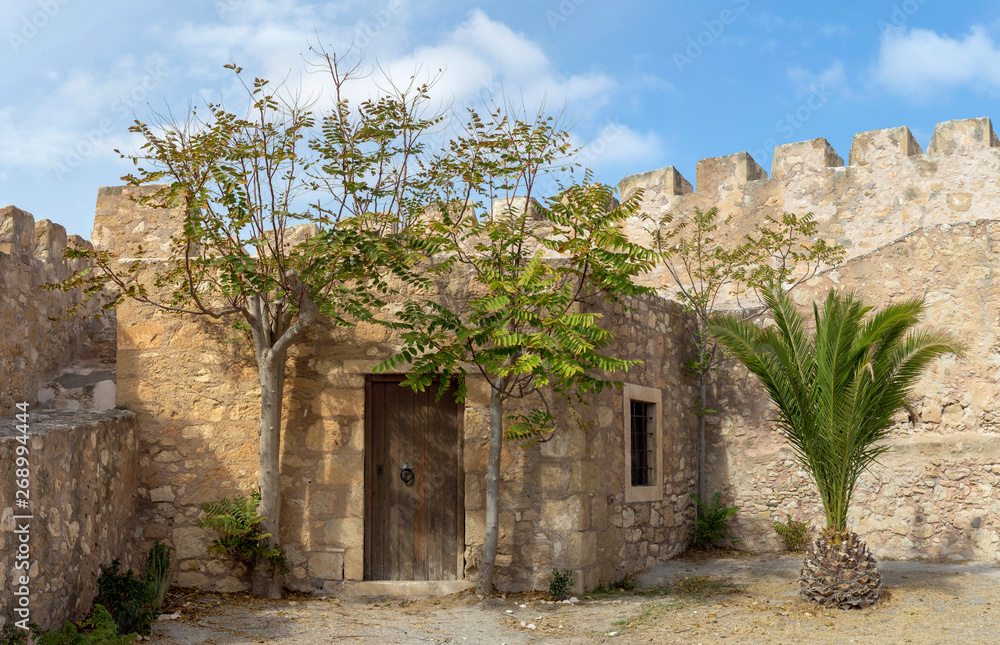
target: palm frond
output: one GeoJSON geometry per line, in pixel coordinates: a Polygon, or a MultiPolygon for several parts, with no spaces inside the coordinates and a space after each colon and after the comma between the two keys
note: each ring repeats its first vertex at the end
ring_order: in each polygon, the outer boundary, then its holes
{"type": "Polygon", "coordinates": [[[839,532],[846,528],[847,512],[859,477],[891,448],[887,441],[896,412],[905,406],[921,373],[935,359],[946,354],[963,355],[962,347],[948,334],[934,331],[913,331],[924,309],[924,301],[917,299],[896,303],[868,316],[871,310],[854,291],[841,295],[831,290],[822,309],[813,304],[816,330],[812,338],[807,338],[803,320],[786,293],[775,283],[763,290],[764,300],[774,313],[775,328],[766,330],[733,316],[718,316],[709,321],[708,333],[759,378],[778,411],[777,424],[784,431],[799,462],[813,477],[818,487],[829,527],[839,532]]]}

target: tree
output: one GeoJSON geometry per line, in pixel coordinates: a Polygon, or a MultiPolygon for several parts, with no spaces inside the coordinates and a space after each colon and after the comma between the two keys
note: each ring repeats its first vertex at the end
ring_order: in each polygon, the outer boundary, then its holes
{"type": "Polygon", "coordinates": [[[689,374],[697,380],[698,396],[691,411],[698,417],[699,427],[697,496],[702,500],[708,496],[705,485],[706,416],[717,412],[709,408],[708,387],[709,377],[723,359],[715,342],[706,332],[708,322],[716,311],[720,298],[733,297],[744,319],[750,320],[764,314],[767,308],[761,292],[765,285],[777,283],[789,292],[814,276],[821,266],[838,264],[846,253],[842,247],[827,245],[823,237],[811,242],[818,229],[811,212],[801,216],[785,212],[780,219],[768,215],[739,243],[717,239],[720,226],[731,224],[731,215],[721,220],[716,207],[705,211],[696,208],[688,221],[675,221],[675,216],[668,213],[649,230],[655,247],[677,290],[677,296],[685,310],[692,315],[686,327],[695,350],[694,355],[685,365],[689,374]],[[745,308],[742,299],[749,296],[754,306],[745,308]]]}
{"type": "Polygon", "coordinates": [[[800,464],[815,479],[826,516],[827,530],[809,546],[800,577],[800,595],[809,601],[846,608],[868,606],[877,601],[882,585],[876,564],[863,541],[847,527],[848,509],[859,477],[890,448],[887,441],[895,414],[906,405],[915,382],[929,363],[943,354],[962,354],[962,348],[948,334],[932,331],[913,331],[924,309],[923,300],[910,300],[889,306],[866,318],[871,309],[854,292],[841,295],[831,291],[821,312],[814,303],[815,336],[807,339],[803,319],[781,287],[774,285],[764,291],[765,304],[774,312],[774,327],[759,327],[736,316],[720,316],[709,321],[708,332],[761,380],[778,412],[777,423],[788,439],[800,464]]]}
{"type": "Polygon", "coordinates": [[[454,139],[447,153],[435,162],[441,194],[437,209],[439,217],[430,227],[448,253],[440,264],[447,277],[466,270],[474,283],[469,300],[453,306],[434,296],[406,303],[398,317],[406,327],[403,350],[380,366],[385,371],[409,362],[405,384],[422,391],[438,378],[442,395],[449,382],[456,382],[459,400],[467,395],[462,364],[470,364],[490,385],[489,453],[486,480],[486,534],[477,586],[478,595],[491,595],[498,538],[500,458],[504,438],[530,442],[548,439],[556,428],[549,397],[561,397],[573,401],[618,383],[609,379],[612,373],[625,371],[638,362],[606,354],[615,337],[600,325],[600,314],[583,310],[598,297],[627,306],[628,298],[653,291],[635,284],[634,279],[654,266],[653,251],[629,241],[620,228],[627,218],[638,216],[640,194],[617,205],[610,187],[590,183],[589,172],[583,182],[541,202],[536,201],[536,179],[548,173],[569,150],[568,135],[553,118],[509,119],[499,110],[484,120],[474,115],[466,135],[454,139]],[[526,412],[504,415],[507,401],[534,397],[537,405],[526,412]],[[487,213],[477,219],[474,210],[487,213]]]}
{"type": "MultiPolygon", "coordinates": [[[[144,140],[138,155],[122,155],[135,163],[137,171],[123,178],[131,185],[163,184],[162,188],[141,201],[149,206],[183,208],[183,230],[172,242],[170,256],[155,263],[119,261],[108,251],[67,250],[67,257],[90,258],[98,269],[81,271],[54,288],[84,287],[87,296],[107,298],[103,312],[129,299],[178,315],[195,316],[239,329],[257,363],[261,396],[259,470],[261,533],[268,534],[266,551],[279,551],[280,500],[279,449],[284,379],[288,352],[321,317],[333,325],[350,326],[362,321],[380,323],[377,314],[397,285],[426,283],[411,267],[431,249],[416,229],[413,214],[427,199],[427,183],[416,170],[424,150],[421,137],[441,121],[441,116],[423,116],[428,100],[428,85],[391,86],[382,96],[350,106],[343,88],[359,75],[357,66],[345,70],[335,56],[320,52],[320,65],[333,81],[335,107],[319,115],[283,95],[262,78],[244,85],[250,103],[241,116],[218,104],[207,104],[209,118],[200,118],[195,108],[184,123],[163,122],[154,126],[137,121],[131,130],[144,140]],[[292,244],[290,227],[296,222],[313,225],[316,234],[292,244]]],[[[281,597],[281,577],[262,558],[251,574],[254,594],[281,597]]],[[[242,80],[240,67],[227,66],[242,80]]]]}

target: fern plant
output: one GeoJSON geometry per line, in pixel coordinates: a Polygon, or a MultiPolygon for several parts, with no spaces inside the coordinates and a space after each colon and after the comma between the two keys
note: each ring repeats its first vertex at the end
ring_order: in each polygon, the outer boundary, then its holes
{"type": "Polygon", "coordinates": [[[252,570],[261,558],[268,559],[270,569],[276,569],[280,573],[287,573],[288,569],[284,551],[281,547],[272,548],[269,544],[270,533],[261,531],[260,524],[267,519],[257,513],[261,498],[259,492],[253,492],[248,499],[243,497],[225,498],[221,502],[203,504],[201,508],[203,515],[197,522],[198,526],[211,528],[223,534],[212,542],[211,551],[218,554],[234,558],[252,570]]]}
{"type": "MultiPolygon", "coordinates": [[[[724,540],[730,518],[738,511],[740,507],[723,507],[721,500],[721,492],[716,491],[707,506],[696,493],[692,493],[692,498],[697,505],[697,514],[694,527],[691,534],[691,542],[695,547],[708,549],[715,546],[720,542],[724,540]]],[[[730,546],[735,546],[740,540],[733,537],[730,541],[730,546]]]]}

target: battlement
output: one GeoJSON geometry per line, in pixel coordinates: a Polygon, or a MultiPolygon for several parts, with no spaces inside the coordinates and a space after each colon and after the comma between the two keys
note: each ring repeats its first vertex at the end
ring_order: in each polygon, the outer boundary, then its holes
{"type": "Polygon", "coordinates": [[[742,235],[766,215],[778,216],[783,212],[814,213],[821,235],[848,248],[848,260],[893,242],[918,229],[1000,217],[1000,142],[988,117],[938,123],[925,153],[906,126],[855,134],[847,164],[825,138],[776,146],[770,177],[747,152],[698,161],[694,188],[673,166],[624,178],[619,185],[623,200],[642,187],[644,212],[656,218],[670,212],[682,218],[695,208],[707,209],[715,206],[734,219],[729,234],[742,235]]]}
{"type": "MultiPolygon", "coordinates": [[[[64,227],[45,219],[36,222],[31,214],[13,206],[0,208],[0,327],[4,330],[0,349],[0,415],[13,413],[14,403],[22,401],[37,402],[41,387],[52,377],[75,360],[84,358],[99,362],[101,354],[109,354],[107,343],[95,342],[97,335],[104,334],[106,324],[79,318],[60,320],[69,306],[80,298],[80,293],[41,290],[42,285],[66,279],[76,270],[84,267],[85,260],[65,260],[63,250],[68,244],[81,248],[92,248],[89,242],[76,235],[68,235],[64,227]]],[[[110,356],[113,360],[113,336],[112,332],[110,356]]]]}

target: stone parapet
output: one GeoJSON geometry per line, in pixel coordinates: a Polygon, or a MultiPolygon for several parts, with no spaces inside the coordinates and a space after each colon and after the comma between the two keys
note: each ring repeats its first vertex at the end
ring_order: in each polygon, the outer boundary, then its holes
{"type": "Polygon", "coordinates": [[[8,623],[18,619],[12,612],[20,576],[29,576],[31,620],[46,629],[57,628],[66,620],[79,620],[91,611],[101,567],[117,557],[127,567],[140,567],[135,520],[138,461],[135,413],[124,410],[97,412],[59,412],[31,410],[27,416],[28,440],[20,442],[17,427],[22,421],[9,416],[0,420],[0,501],[0,606],[4,607],[1,617],[8,623]],[[27,510],[16,506],[19,476],[15,463],[19,448],[28,448],[30,501],[27,510]],[[16,567],[22,543],[28,544],[28,571],[16,567]]]}

